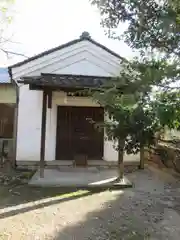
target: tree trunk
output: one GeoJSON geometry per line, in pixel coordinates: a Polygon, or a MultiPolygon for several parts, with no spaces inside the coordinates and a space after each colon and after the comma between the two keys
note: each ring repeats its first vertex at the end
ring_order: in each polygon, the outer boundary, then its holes
{"type": "Polygon", "coordinates": [[[44,178],[44,165],[42,166],[41,164],[40,169],[40,178],[44,178]]]}
{"type": "Polygon", "coordinates": [[[118,142],[118,176],[117,180],[119,181],[123,179],[124,175],[124,161],[123,163],[124,155],[124,146],[125,142],[123,138],[123,140],[121,139],[119,139],[118,142]]]}
{"type": "Polygon", "coordinates": [[[143,145],[140,149],[140,160],[139,169],[144,169],[145,156],[144,152],[144,148],[143,145]]]}

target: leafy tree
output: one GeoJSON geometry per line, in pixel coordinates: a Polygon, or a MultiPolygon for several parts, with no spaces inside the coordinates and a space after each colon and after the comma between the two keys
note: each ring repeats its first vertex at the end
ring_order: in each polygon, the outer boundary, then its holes
{"type": "Polygon", "coordinates": [[[103,123],[94,123],[96,127],[104,129],[105,128],[108,139],[115,142],[115,147],[118,152],[118,181],[123,178],[123,161],[124,153],[131,154],[140,152],[141,158],[141,162],[140,167],[143,168],[143,164],[144,154],[143,150],[145,146],[148,146],[155,143],[154,139],[155,132],[159,131],[159,123],[153,110],[153,108],[148,107],[149,96],[146,91],[149,89],[149,85],[144,85],[142,79],[140,72],[136,71],[126,62],[122,63],[122,68],[120,76],[107,81],[100,89],[93,90],[93,97],[99,104],[103,106],[108,116],[103,123]]]}
{"type": "Polygon", "coordinates": [[[180,3],[176,0],[159,0],[161,1],[151,0],[147,1],[143,0],[121,0],[90,0],[90,2],[98,7],[101,15],[101,23],[109,37],[114,38],[122,39],[133,49],[139,52],[140,56],[127,63],[128,65],[123,73],[120,73],[119,84],[123,83],[124,79],[128,80],[126,87],[123,85],[123,92],[119,87],[117,92],[113,93],[118,95],[120,93],[127,94],[127,87],[129,94],[138,93],[141,97],[135,100],[136,106],[132,112],[127,114],[132,117],[130,123],[131,129],[128,129],[128,137],[130,140],[127,145],[131,151],[135,145],[142,146],[150,142],[157,130],[166,126],[173,129],[179,125],[179,98],[177,84],[172,87],[172,83],[179,81],[180,67],[179,63],[180,49],[180,3]],[[124,32],[120,31],[121,23],[125,23],[128,27],[124,32]],[[157,90],[160,91],[160,94],[155,94],[157,90]],[[148,130],[145,134],[144,130],[148,130]]]}
{"type": "Polygon", "coordinates": [[[180,36],[179,34],[180,30],[180,4],[178,0],[159,0],[161,1],[151,0],[147,1],[143,0],[120,0],[90,0],[91,3],[97,6],[100,12],[102,20],[101,22],[102,26],[108,30],[108,34],[112,37],[119,37],[125,40],[126,43],[133,48],[141,50],[146,49],[156,50],[179,56],[180,52],[180,44],[179,46],[180,36]],[[120,35],[118,31],[120,27],[120,23],[124,23],[128,26],[125,32],[120,35]]]}
{"type": "Polygon", "coordinates": [[[136,66],[143,74],[144,70],[148,76],[148,80],[149,84],[155,83],[164,86],[170,85],[166,83],[174,82],[179,78],[179,72],[180,66],[179,62],[180,50],[180,2],[177,0],[159,0],[161,1],[151,0],[147,1],[143,0],[100,0],[90,0],[91,3],[97,6],[101,15],[101,24],[108,34],[109,37],[122,39],[133,49],[140,53],[140,58],[135,60],[136,66]],[[128,26],[124,32],[120,31],[121,27],[121,22],[128,26]],[[156,76],[156,79],[153,77],[156,76]]]}
{"type": "Polygon", "coordinates": [[[151,105],[154,110],[154,111],[156,114],[156,116],[159,120],[159,122],[162,127],[162,128],[175,129],[180,130],[180,90],[171,91],[167,90],[169,91],[162,92],[156,95],[156,97],[154,101],[152,101],[151,105]]]}
{"type": "Polygon", "coordinates": [[[125,152],[128,154],[136,153],[140,152],[140,168],[144,168],[144,147],[149,146],[156,143],[155,139],[156,133],[166,126],[170,128],[174,128],[180,124],[179,107],[179,94],[177,90],[170,92],[171,86],[163,85],[164,82],[168,83],[169,78],[176,80],[178,75],[178,69],[176,66],[168,64],[167,61],[152,61],[144,60],[144,62],[139,62],[135,61],[129,62],[126,61],[121,63],[121,68],[120,75],[117,77],[107,81],[101,88],[94,90],[93,95],[94,99],[100,103],[108,114],[109,119],[102,123],[96,123],[96,126],[105,128],[108,138],[116,143],[115,147],[118,151],[118,163],[119,167],[118,170],[119,181],[123,176],[123,157],[125,152]],[[153,92],[154,86],[165,89],[165,91],[159,94],[155,93],[153,97],[153,92]]]}
{"type": "MultiPolygon", "coordinates": [[[[96,127],[104,129],[105,128],[108,139],[114,141],[116,150],[118,150],[118,180],[123,179],[123,159],[124,153],[131,154],[140,152],[140,168],[144,168],[144,146],[156,145],[156,133],[166,127],[172,128],[176,128],[180,127],[180,110],[179,106],[180,98],[180,93],[178,90],[174,91],[169,88],[162,92],[152,95],[154,86],[162,86],[157,83],[161,83],[164,78],[164,71],[156,76],[156,69],[160,69],[160,64],[158,68],[156,64],[155,67],[151,63],[148,69],[144,64],[136,66],[136,63],[132,63],[124,62],[121,69],[120,76],[107,81],[100,89],[93,89],[93,97],[99,104],[103,106],[108,116],[104,123],[94,123],[96,127]],[[154,75],[147,75],[152,72],[155,71],[154,75]]],[[[174,71],[172,71],[172,76],[174,75],[174,71]]]]}

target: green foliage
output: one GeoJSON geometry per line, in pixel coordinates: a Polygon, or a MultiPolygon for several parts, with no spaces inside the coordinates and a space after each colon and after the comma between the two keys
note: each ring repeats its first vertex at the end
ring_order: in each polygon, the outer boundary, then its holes
{"type": "Polygon", "coordinates": [[[168,127],[170,129],[175,129],[180,130],[180,91],[178,90],[174,91],[167,91],[157,94],[155,101],[152,102],[152,106],[156,112],[156,115],[159,120],[160,124],[164,127],[168,127]]]}
{"type": "Polygon", "coordinates": [[[94,97],[105,109],[109,115],[111,120],[104,123],[108,136],[113,140],[124,139],[125,143],[124,149],[127,153],[138,152],[142,146],[154,144],[155,134],[164,127],[180,129],[180,99],[179,91],[176,85],[170,85],[180,79],[180,70],[179,60],[180,52],[180,4],[178,0],[159,0],[161,1],[151,0],[147,1],[143,0],[90,0],[90,2],[98,7],[101,15],[101,24],[111,38],[116,38],[123,39],[130,47],[139,51],[140,57],[136,58],[129,62],[125,61],[121,63],[121,68],[119,77],[111,80],[101,89],[94,93],[94,97]],[[121,22],[127,24],[127,28],[124,32],[120,31],[120,26],[121,22]],[[159,94],[154,94],[155,89],[161,91],[159,94]]]}
{"type": "MultiPolygon", "coordinates": [[[[116,142],[120,139],[120,140],[124,140],[124,144],[123,148],[128,154],[135,153],[139,152],[141,147],[146,145],[154,144],[154,136],[155,132],[159,130],[159,123],[152,108],[148,107],[147,106],[148,99],[145,92],[143,94],[142,88],[138,88],[140,79],[139,79],[138,75],[132,75],[138,77],[135,79],[131,79],[128,71],[126,75],[124,74],[117,78],[108,81],[109,87],[107,90],[107,84],[102,87],[101,92],[97,91],[93,92],[93,97],[100,105],[104,106],[105,111],[109,117],[106,118],[104,123],[96,123],[96,126],[100,127],[105,128],[108,138],[116,142]]],[[[122,146],[116,146],[117,149],[122,146]]]]}
{"type": "MultiPolygon", "coordinates": [[[[180,127],[180,96],[178,90],[174,91],[167,90],[156,94],[152,97],[153,86],[159,86],[163,83],[165,76],[163,69],[167,67],[166,63],[159,62],[157,65],[151,61],[148,66],[144,63],[131,62],[127,63],[127,62],[121,64],[121,71],[119,77],[109,79],[102,87],[96,91],[93,90],[93,97],[99,104],[103,106],[109,117],[104,123],[96,123],[97,128],[105,128],[108,138],[116,142],[120,139],[125,139],[124,151],[128,154],[139,152],[141,147],[155,144],[155,134],[166,127],[176,129],[180,127]],[[156,77],[156,72],[158,76],[156,77]]],[[[172,76],[175,75],[173,65],[172,67],[172,76]]],[[[171,68],[170,64],[168,67],[171,68]]]]}
{"type": "Polygon", "coordinates": [[[139,152],[141,147],[153,145],[155,144],[155,133],[160,130],[160,126],[158,120],[155,115],[155,113],[151,110],[153,109],[145,109],[142,104],[139,103],[137,108],[134,110],[130,116],[129,127],[129,133],[128,138],[126,142],[126,151],[128,154],[135,153],[139,152]]]}
{"type": "Polygon", "coordinates": [[[141,57],[141,59],[140,60],[136,59],[128,63],[134,68],[134,70],[139,72],[139,75],[141,80],[141,84],[145,89],[145,91],[150,91],[153,86],[166,88],[169,87],[169,84],[177,81],[180,77],[180,69],[179,62],[174,60],[171,64],[167,59],[157,59],[153,58],[149,59],[146,57],[141,57]]]}
{"type": "Polygon", "coordinates": [[[106,28],[112,37],[116,36],[124,39],[127,44],[133,48],[140,49],[156,49],[170,53],[180,54],[180,48],[179,44],[180,38],[179,31],[180,33],[180,24],[179,20],[180,16],[180,8],[178,0],[159,0],[161,1],[151,0],[146,1],[144,0],[120,0],[91,0],[90,2],[98,7],[101,14],[102,20],[101,22],[102,26],[106,28]],[[118,31],[122,22],[128,25],[127,29],[124,33],[120,34],[118,31]],[[115,31],[113,32],[113,28],[115,31]]]}

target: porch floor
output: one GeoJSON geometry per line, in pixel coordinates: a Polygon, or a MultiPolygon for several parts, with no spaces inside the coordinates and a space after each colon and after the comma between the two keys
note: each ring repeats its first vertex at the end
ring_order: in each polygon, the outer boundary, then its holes
{"type": "Polygon", "coordinates": [[[55,187],[63,187],[96,188],[116,188],[120,189],[129,187],[133,187],[130,181],[126,178],[125,177],[122,181],[118,183],[114,183],[115,178],[116,180],[117,173],[115,169],[107,169],[99,170],[98,168],[94,167],[85,168],[75,167],[77,168],[61,169],[53,169],[45,168],[44,173],[44,178],[40,178],[40,173],[38,169],[29,182],[29,185],[35,186],[50,187],[50,186],[55,187]]]}

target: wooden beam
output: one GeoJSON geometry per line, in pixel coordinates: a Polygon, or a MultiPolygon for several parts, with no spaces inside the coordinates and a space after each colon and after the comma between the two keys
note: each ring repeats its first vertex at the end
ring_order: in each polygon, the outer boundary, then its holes
{"type": "Polygon", "coordinates": [[[45,157],[45,148],[46,132],[46,126],[47,110],[47,92],[45,91],[43,91],[42,108],[42,114],[41,131],[41,140],[40,157],[40,177],[43,178],[44,176],[45,157]]]}
{"type": "Polygon", "coordinates": [[[52,107],[52,92],[53,91],[49,90],[48,95],[48,108],[51,109],[52,107]]]}
{"type": "Polygon", "coordinates": [[[29,89],[32,90],[39,90],[43,91],[44,89],[44,87],[42,86],[38,86],[33,84],[29,84],[29,89]]]}
{"type": "MultiPolygon", "coordinates": [[[[50,86],[46,85],[30,84],[29,85],[29,90],[35,90],[42,91],[46,90],[51,91],[57,91],[72,92],[85,91],[89,91],[90,88],[93,92],[93,89],[91,88],[81,86],[83,87],[67,87],[57,86],[59,85],[55,86],[51,85],[50,86]]],[[[99,91],[101,91],[95,88],[94,89],[94,90],[99,91]]]]}

